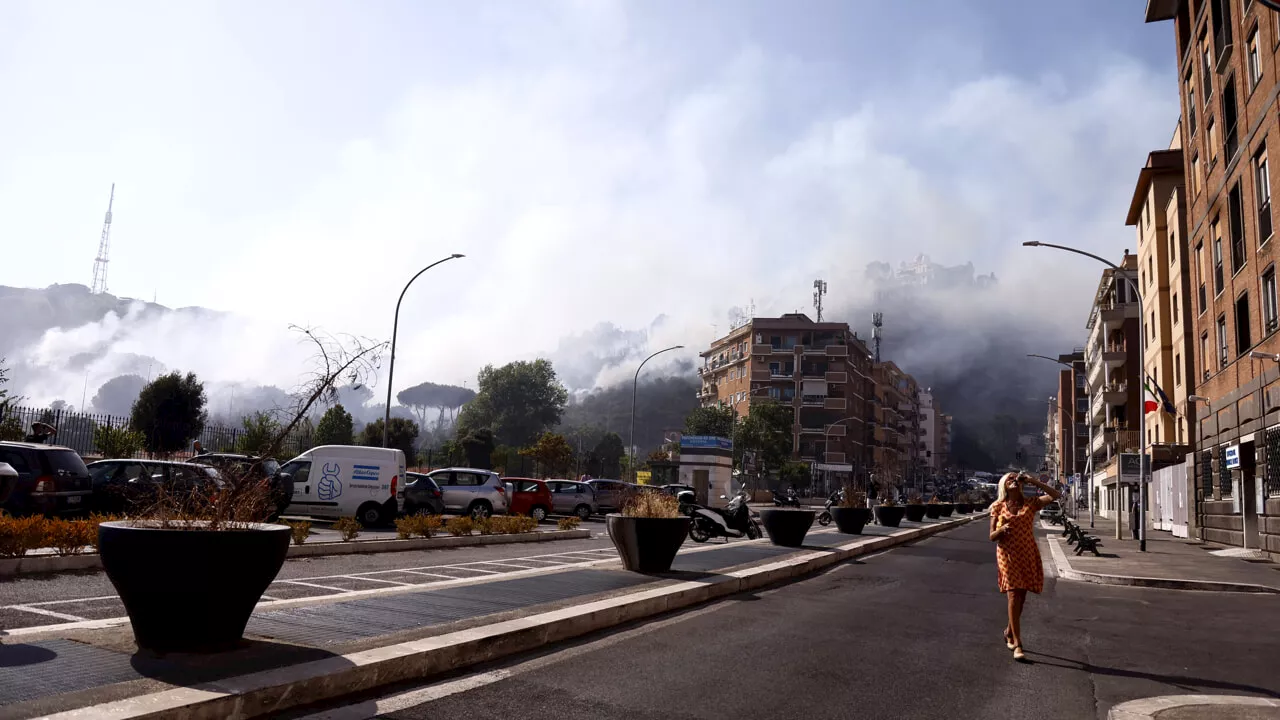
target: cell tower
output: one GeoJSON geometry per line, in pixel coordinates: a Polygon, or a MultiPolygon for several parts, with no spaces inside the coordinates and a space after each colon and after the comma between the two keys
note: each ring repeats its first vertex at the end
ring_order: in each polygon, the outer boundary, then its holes
{"type": "Polygon", "coordinates": [[[107,276],[109,249],[109,236],[112,219],[112,210],[114,195],[114,184],[113,182],[107,212],[106,212],[97,255],[94,265],[93,281],[91,290],[92,294],[101,294],[107,292],[107,276]]]}
{"type": "Polygon", "coordinates": [[[823,297],[827,292],[827,283],[820,279],[816,279],[814,283],[813,303],[816,310],[817,322],[822,322],[823,297]]]}
{"type": "Polygon", "coordinates": [[[875,312],[873,315],[873,330],[872,334],[875,356],[875,362],[881,362],[881,345],[883,322],[883,312],[875,312]]]}

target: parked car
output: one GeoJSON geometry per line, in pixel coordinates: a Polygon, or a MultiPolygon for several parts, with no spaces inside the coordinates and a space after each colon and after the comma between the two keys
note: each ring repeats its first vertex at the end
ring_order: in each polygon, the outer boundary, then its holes
{"type": "Polygon", "coordinates": [[[474,517],[487,517],[495,513],[506,513],[510,504],[506,488],[497,473],[488,470],[468,468],[446,468],[429,472],[428,476],[441,488],[445,509],[449,512],[470,514],[474,517]]]}
{"type": "Polygon", "coordinates": [[[695,488],[689,485],[676,483],[660,486],[660,490],[664,493],[673,496],[678,496],[680,492],[688,491],[689,492],[695,492],[695,488]]]}
{"type": "Polygon", "coordinates": [[[1047,504],[1039,513],[1041,519],[1046,519],[1060,517],[1063,513],[1061,506],[1056,500],[1047,504]]]}
{"type": "Polygon", "coordinates": [[[606,479],[593,479],[588,482],[592,487],[599,512],[603,513],[616,512],[620,510],[622,505],[630,495],[637,491],[638,486],[622,481],[606,479]]]}
{"type": "Polygon", "coordinates": [[[144,507],[156,501],[160,488],[180,497],[187,497],[198,489],[208,489],[224,485],[219,472],[211,466],[180,462],[124,459],[96,461],[87,465],[93,491],[89,504],[92,509],[105,513],[118,514],[144,507]]]}
{"type": "Polygon", "coordinates": [[[62,446],[21,442],[0,442],[0,462],[10,465],[17,475],[11,492],[0,508],[14,516],[35,514],[60,515],[85,511],[92,491],[89,473],[82,459],[74,450],[62,446]]]}
{"type": "Polygon", "coordinates": [[[292,496],[284,513],[332,518],[355,516],[366,527],[390,525],[400,512],[397,497],[401,479],[406,477],[405,453],[399,449],[340,445],[326,445],[312,448],[282,466],[276,475],[288,478],[292,486],[292,496]]]}
{"type": "Polygon", "coordinates": [[[566,480],[550,480],[547,484],[552,500],[552,512],[558,514],[573,515],[582,520],[586,520],[599,512],[592,486],[586,482],[578,482],[566,480]]]}
{"type": "Polygon", "coordinates": [[[0,506],[7,500],[18,480],[18,474],[10,464],[4,462],[0,462],[0,506]]]}
{"type": "Polygon", "coordinates": [[[407,472],[406,481],[402,495],[402,511],[403,515],[426,514],[440,515],[445,512],[442,490],[431,477],[425,474],[413,472],[407,472]]]}
{"type": "Polygon", "coordinates": [[[291,476],[281,472],[280,463],[272,458],[266,458],[234,453],[202,453],[193,457],[190,461],[199,464],[211,466],[217,469],[227,481],[256,480],[271,477],[275,499],[277,515],[284,513],[292,498],[294,491],[291,476]]]}
{"type": "Polygon", "coordinates": [[[501,478],[507,489],[510,500],[509,513],[517,515],[528,515],[540,523],[550,514],[553,503],[552,494],[548,486],[544,481],[528,478],[501,478]]]}

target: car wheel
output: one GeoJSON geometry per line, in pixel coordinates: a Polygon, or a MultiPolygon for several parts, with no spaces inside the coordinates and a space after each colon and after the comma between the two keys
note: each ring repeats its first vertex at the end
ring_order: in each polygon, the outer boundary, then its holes
{"type": "Polygon", "coordinates": [[[416,505],[406,502],[402,510],[402,514],[405,516],[411,516],[416,514],[419,512],[416,505]]]}
{"type": "Polygon", "coordinates": [[[477,501],[470,506],[469,513],[473,519],[487,518],[492,515],[492,507],[486,501],[477,501]]]}
{"type": "Polygon", "coordinates": [[[361,506],[357,512],[357,518],[362,525],[366,527],[379,527],[385,524],[384,512],[382,506],[376,503],[368,502],[361,506]]]}
{"type": "Polygon", "coordinates": [[[592,514],[591,508],[584,504],[577,507],[574,514],[581,520],[584,521],[588,520],[592,514]]]}
{"type": "Polygon", "coordinates": [[[530,515],[536,522],[540,523],[546,520],[548,514],[545,508],[539,506],[535,506],[530,511],[530,515]]]}

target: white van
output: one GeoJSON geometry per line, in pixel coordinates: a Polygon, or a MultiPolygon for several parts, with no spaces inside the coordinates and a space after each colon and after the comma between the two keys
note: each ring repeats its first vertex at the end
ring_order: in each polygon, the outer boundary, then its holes
{"type": "Polygon", "coordinates": [[[405,482],[406,460],[403,450],[361,446],[326,445],[310,449],[281,467],[281,472],[289,473],[293,481],[293,497],[284,514],[332,518],[355,516],[366,527],[390,525],[398,515],[397,492],[405,482]]]}

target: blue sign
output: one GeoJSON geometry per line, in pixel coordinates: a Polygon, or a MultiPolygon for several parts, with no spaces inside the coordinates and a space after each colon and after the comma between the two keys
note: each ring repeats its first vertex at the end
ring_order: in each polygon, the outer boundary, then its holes
{"type": "Polygon", "coordinates": [[[732,450],[732,439],[713,436],[702,436],[682,435],[680,444],[682,449],[709,449],[732,450]]]}
{"type": "Polygon", "coordinates": [[[1224,453],[1225,467],[1229,469],[1238,469],[1240,466],[1240,450],[1238,445],[1224,447],[1224,453]]]}

